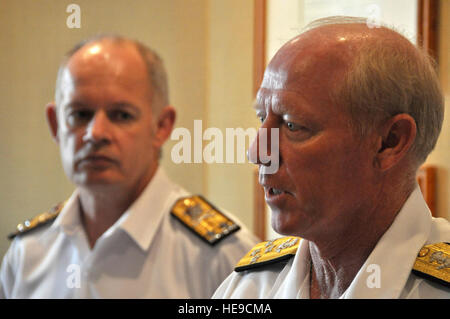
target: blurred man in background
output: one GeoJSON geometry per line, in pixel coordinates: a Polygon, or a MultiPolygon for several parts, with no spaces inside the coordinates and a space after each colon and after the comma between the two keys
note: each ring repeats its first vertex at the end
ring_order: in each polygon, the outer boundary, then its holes
{"type": "Polygon", "coordinates": [[[162,61],[157,54],[138,42],[116,36],[103,36],[84,41],[68,53],[59,69],[54,103],[47,104],[46,113],[52,135],[59,146],[64,172],[77,187],[71,198],[50,211],[25,222],[11,236],[14,240],[3,260],[0,276],[0,296],[8,298],[209,298],[220,283],[232,271],[234,263],[257,242],[251,234],[200,196],[191,196],[182,188],[170,181],[159,164],[161,147],[170,135],[175,121],[175,110],[169,103],[166,74],[162,61]]]}

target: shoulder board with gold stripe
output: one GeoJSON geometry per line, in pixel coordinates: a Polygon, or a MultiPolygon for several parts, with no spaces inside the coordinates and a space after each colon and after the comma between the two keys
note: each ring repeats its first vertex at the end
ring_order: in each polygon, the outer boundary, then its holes
{"type": "Polygon", "coordinates": [[[58,216],[65,204],[65,201],[56,205],[51,209],[47,212],[42,213],[17,225],[16,230],[12,233],[7,236],[11,240],[17,236],[22,235],[40,227],[54,220],[58,216]]]}
{"type": "Polygon", "coordinates": [[[237,272],[260,267],[271,264],[290,259],[296,254],[301,238],[297,237],[285,237],[259,243],[253,248],[239,261],[234,270],[237,272]]]}
{"type": "Polygon", "coordinates": [[[444,285],[445,286],[450,287],[450,243],[435,243],[437,244],[426,245],[419,251],[418,256],[413,267],[413,272],[417,275],[434,281],[444,285]]]}
{"type": "Polygon", "coordinates": [[[240,229],[239,225],[238,225],[220,211],[213,205],[200,195],[195,195],[193,196],[179,199],[172,208],[171,215],[180,221],[184,225],[209,244],[213,245],[240,229]]]}

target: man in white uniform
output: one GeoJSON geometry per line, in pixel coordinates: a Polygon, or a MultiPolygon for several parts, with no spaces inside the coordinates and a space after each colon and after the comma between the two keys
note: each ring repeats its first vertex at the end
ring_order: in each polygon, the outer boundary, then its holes
{"type": "Polygon", "coordinates": [[[166,75],[162,62],[155,53],[140,43],[119,37],[106,36],[92,39],[78,45],[67,55],[59,70],[54,103],[47,104],[46,114],[52,135],[59,146],[65,172],[77,188],[70,198],[50,211],[19,225],[16,232],[10,236],[14,239],[3,260],[0,275],[0,297],[9,298],[209,298],[217,287],[232,270],[234,265],[256,242],[253,236],[235,222],[235,218],[226,216],[200,196],[190,196],[185,190],[171,182],[158,165],[161,147],[170,135],[175,121],[175,109],[169,105],[166,75]]]}
{"type": "Polygon", "coordinates": [[[339,17],[316,20],[301,34],[283,46],[272,59],[265,72],[255,108],[264,129],[279,128],[279,170],[273,174],[266,173],[269,163],[262,163],[257,153],[260,140],[254,140],[248,155],[259,167],[259,179],[265,190],[265,198],[272,211],[272,225],[277,232],[292,236],[258,244],[238,264],[234,271],[216,291],[213,298],[450,298],[450,224],[446,219],[432,217],[415,180],[416,171],[434,147],[442,125],[443,115],[443,98],[435,71],[427,56],[399,34],[386,28],[369,28],[363,19],[339,17]]]}

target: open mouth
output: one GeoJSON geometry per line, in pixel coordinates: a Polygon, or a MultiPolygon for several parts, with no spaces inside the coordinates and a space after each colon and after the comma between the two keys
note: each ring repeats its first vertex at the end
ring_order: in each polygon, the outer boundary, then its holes
{"type": "Polygon", "coordinates": [[[290,193],[284,190],[272,187],[269,187],[265,188],[265,196],[266,200],[268,203],[271,202],[281,200],[287,196],[291,194],[290,193]]]}
{"type": "Polygon", "coordinates": [[[269,188],[269,195],[279,195],[286,192],[283,191],[275,188],[274,188],[269,188]]]}
{"type": "Polygon", "coordinates": [[[273,208],[274,207],[280,207],[284,206],[289,199],[292,194],[286,191],[276,188],[272,187],[268,187],[266,188],[265,189],[265,200],[268,205],[273,208]]]}

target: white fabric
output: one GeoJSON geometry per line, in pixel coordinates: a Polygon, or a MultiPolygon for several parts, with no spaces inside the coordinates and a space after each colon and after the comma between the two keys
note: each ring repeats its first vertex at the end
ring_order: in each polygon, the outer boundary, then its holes
{"type": "MultiPolygon", "coordinates": [[[[217,287],[233,269],[236,262],[253,247],[257,240],[241,225],[242,229],[226,238],[214,246],[205,243],[177,220],[170,215],[170,209],[176,200],[190,194],[169,180],[161,168],[157,172],[141,195],[114,225],[99,238],[91,251],[85,233],[80,221],[77,190],[70,198],[58,217],[52,224],[15,238],[3,260],[0,276],[0,297],[13,298],[209,298],[217,287]]],[[[235,221],[235,217],[226,213],[235,221]]]]}
{"type": "MultiPolygon", "coordinates": [[[[417,276],[411,272],[417,254],[423,245],[442,242],[450,242],[450,224],[446,219],[432,217],[418,186],[410,196],[392,224],[382,237],[341,298],[450,298],[450,289],[417,276]],[[380,274],[379,281],[374,280],[375,273],[380,274]]],[[[240,272],[233,272],[216,291],[212,298],[309,298],[310,282],[310,255],[308,241],[302,240],[295,256],[287,262],[240,272]]]]}

